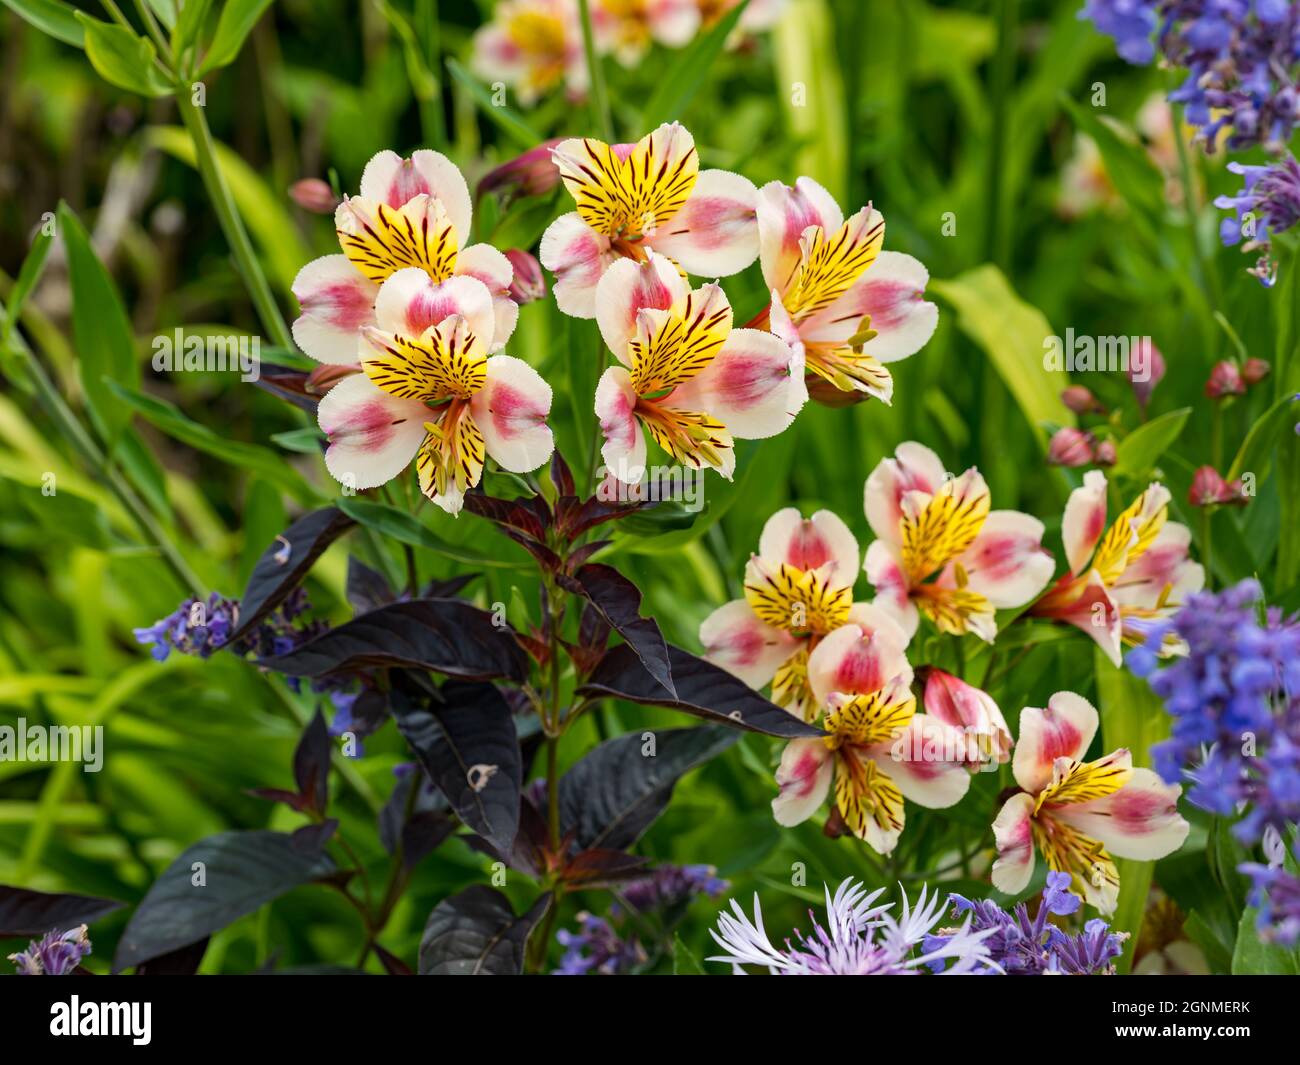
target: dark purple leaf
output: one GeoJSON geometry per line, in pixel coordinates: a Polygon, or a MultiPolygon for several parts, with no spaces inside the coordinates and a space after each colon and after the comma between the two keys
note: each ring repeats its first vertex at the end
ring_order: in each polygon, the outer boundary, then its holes
{"type": "Polygon", "coordinates": [[[574,479],[570,467],[558,449],[553,451],[550,466],[550,472],[551,480],[559,497],[573,497],[576,491],[574,479]]]}
{"type": "Polygon", "coordinates": [[[546,524],[530,505],[520,500],[501,500],[476,490],[465,493],[464,509],[507,529],[512,529],[538,542],[544,541],[546,537],[546,524]]]}
{"type": "Polygon", "coordinates": [[[621,635],[640,660],[645,669],[662,687],[669,698],[676,694],[666,645],[658,626],[652,619],[640,616],[641,593],[633,583],[612,567],[602,564],[589,564],[582,567],[570,578],[561,578],[564,586],[586,597],[598,610],[611,627],[621,635]]]}
{"type": "Polygon", "coordinates": [[[384,575],[363,563],[353,556],[349,556],[346,583],[346,596],[355,614],[363,614],[393,601],[396,596],[384,575]]]}
{"type": "Polygon", "coordinates": [[[576,763],[561,779],[559,789],[560,817],[563,832],[572,834],[582,850],[594,847],[622,850],[634,844],[668,805],[675,783],[683,774],[721,753],[738,740],[736,732],[713,726],[629,733],[602,743],[576,763]]]}
{"type": "Polygon", "coordinates": [[[464,587],[477,578],[480,574],[465,574],[443,579],[435,579],[429,582],[423,593],[422,598],[454,598],[464,587]]]}
{"type": "Polygon", "coordinates": [[[456,823],[443,796],[431,787],[426,786],[427,778],[419,767],[397,779],[389,798],[379,815],[379,833],[381,842],[388,854],[395,854],[400,843],[405,867],[411,870],[455,831],[456,823]],[[412,787],[420,788],[417,795],[411,799],[412,787]]]}
{"type": "Polygon", "coordinates": [[[430,599],[393,603],[338,626],[284,655],[262,659],[261,666],[292,675],[315,677],[376,667],[399,666],[435,671],[460,678],[484,680],[500,677],[521,681],[528,675],[526,656],[510,632],[495,626],[487,613],[464,601],[452,599],[430,599]]]}
{"type": "Polygon", "coordinates": [[[301,809],[323,814],[328,804],[328,781],[331,763],[332,743],[323,717],[319,708],[307,726],[295,750],[293,764],[294,777],[302,803],[301,809]]]}
{"type": "Polygon", "coordinates": [[[276,364],[262,363],[258,378],[254,383],[259,388],[314,415],[317,413],[320,398],[307,390],[308,373],[297,369],[276,364]]]}
{"type": "Polygon", "coordinates": [[[574,507],[567,507],[557,524],[562,535],[570,539],[574,539],[591,528],[609,521],[620,520],[657,504],[649,501],[643,501],[627,503],[619,502],[606,502],[594,496],[574,507]]]}
{"type": "Polygon", "coordinates": [[[533,928],[551,903],[551,893],[543,894],[523,917],[516,917],[509,902],[501,892],[483,885],[475,885],[440,902],[430,914],[420,944],[418,970],[421,975],[517,975],[522,972],[526,942],[533,928]]]}
{"type": "Polygon", "coordinates": [[[136,970],[136,975],[165,976],[191,976],[197,973],[209,943],[209,937],[206,936],[196,942],[151,959],[139,965],[136,970]]]}
{"type": "Polygon", "coordinates": [[[231,644],[248,632],[285,600],[304,578],[317,558],[340,536],[354,525],[354,521],[335,508],[328,507],[310,513],[297,520],[265,550],[256,564],[248,585],[240,600],[239,624],[228,640],[231,644]]]}
{"type": "Polygon", "coordinates": [[[323,821],[305,826],[292,832],[291,837],[294,848],[301,853],[308,855],[321,853],[330,840],[336,834],[340,822],[334,817],[323,821]]]}
{"type": "Polygon", "coordinates": [[[375,943],[372,948],[376,956],[389,975],[414,975],[413,970],[403,961],[380,945],[375,943]]]}
{"type": "Polygon", "coordinates": [[[426,771],[464,823],[502,851],[510,847],[518,830],[522,768],[518,739],[512,713],[501,693],[493,685],[449,682],[440,688],[440,699],[417,700],[404,691],[392,691],[392,708],[397,725],[426,771]]]}
{"type": "Polygon", "coordinates": [[[563,880],[576,888],[589,889],[604,887],[623,881],[645,877],[648,859],[628,854],[616,849],[596,847],[582,851],[572,857],[565,865],[560,874],[563,880]]]}
{"type": "Polygon", "coordinates": [[[677,698],[669,696],[648,672],[628,645],[620,645],[609,649],[600,663],[578,690],[581,695],[614,697],[641,704],[665,707],[730,726],[784,738],[819,736],[825,734],[760,695],[730,673],[673,645],[667,647],[677,698]]]}
{"type": "Polygon", "coordinates": [[[259,830],[222,832],[207,838],[186,849],[153,884],[133,914],[118,944],[112,971],[118,972],[197,942],[298,886],[333,876],[337,868],[326,853],[302,853],[288,834],[259,830]]]}
{"type": "Polygon", "coordinates": [[[84,924],[88,925],[125,905],[119,901],[75,894],[47,893],[0,884],[0,937],[39,937],[50,931],[64,932],[84,924]]]}

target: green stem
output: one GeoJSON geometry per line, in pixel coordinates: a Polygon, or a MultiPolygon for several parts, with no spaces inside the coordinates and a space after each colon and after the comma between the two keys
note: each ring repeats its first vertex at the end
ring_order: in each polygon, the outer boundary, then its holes
{"type": "Polygon", "coordinates": [[[177,92],[176,99],[182,118],[195,146],[196,163],[239,270],[259,316],[273,343],[293,350],[294,344],[251,243],[217,159],[215,143],[201,108],[194,104],[187,88],[177,92]]]}
{"type": "Polygon", "coordinates": [[[1007,150],[1011,92],[1014,76],[1018,7],[1019,0],[997,0],[997,49],[991,69],[992,126],[987,194],[986,258],[1005,270],[1010,256],[1010,213],[1004,200],[1004,173],[1007,150]]]}
{"type": "Polygon", "coordinates": [[[588,69],[590,99],[593,119],[606,141],[613,141],[614,131],[603,71],[596,50],[590,8],[590,0],[578,0],[586,65],[588,69]]]}
{"type": "Polygon", "coordinates": [[[435,81],[436,91],[433,100],[422,100],[420,104],[421,123],[424,135],[431,147],[442,150],[447,142],[444,110],[440,31],[437,0],[415,0],[414,12],[416,33],[425,48],[427,65],[435,81]]]}

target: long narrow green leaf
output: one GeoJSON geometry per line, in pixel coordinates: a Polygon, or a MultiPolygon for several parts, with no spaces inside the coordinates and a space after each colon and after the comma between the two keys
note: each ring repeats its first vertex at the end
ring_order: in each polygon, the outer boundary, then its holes
{"type": "Polygon", "coordinates": [[[61,0],[0,0],[8,8],[37,29],[75,47],[84,48],[85,31],[77,18],[76,9],[61,0]]]}
{"type": "Polygon", "coordinates": [[[447,58],[447,65],[452,74],[468,91],[487,117],[522,148],[527,149],[535,147],[544,139],[517,111],[507,105],[496,105],[488,89],[455,59],[447,58]]]}
{"type": "Polygon", "coordinates": [[[743,1],[729,11],[708,31],[700,35],[686,48],[681,51],[659,80],[658,86],[644,108],[642,120],[642,131],[648,133],[662,123],[681,119],[684,110],[706,82],[711,69],[748,5],[749,0],[743,1]]]}
{"type": "Polygon", "coordinates": [[[245,40],[272,0],[227,0],[221,12],[213,41],[199,69],[200,75],[229,64],[236,58],[245,40]]]}

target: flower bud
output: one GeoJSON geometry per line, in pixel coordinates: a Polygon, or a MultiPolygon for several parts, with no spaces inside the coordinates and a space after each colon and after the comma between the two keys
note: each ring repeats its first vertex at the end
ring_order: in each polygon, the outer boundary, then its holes
{"type": "Polygon", "coordinates": [[[1137,353],[1130,359],[1128,374],[1135,396],[1140,407],[1145,409],[1155,388],[1163,378],[1166,372],[1166,365],[1162,355],[1149,337],[1142,337],[1137,353]]]}
{"type": "Polygon", "coordinates": [[[1228,360],[1224,360],[1215,364],[1205,386],[1205,393],[1209,398],[1217,399],[1227,396],[1244,394],[1246,386],[1239,369],[1235,363],[1228,360]]]}
{"type": "Polygon", "coordinates": [[[1066,407],[1076,414],[1099,413],[1104,412],[1104,407],[1096,398],[1089,389],[1081,385],[1071,385],[1062,391],[1061,398],[1066,407]]]}
{"type": "Polygon", "coordinates": [[[1114,466],[1117,460],[1117,450],[1113,441],[1108,439],[1098,443],[1094,452],[1094,463],[1099,466],[1114,466]]]}
{"type": "Polygon", "coordinates": [[[490,171],[480,181],[476,192],[479,197],[491,192],[505,191],[510,199],[525,196],[539,196],[555,188],[560,179],[559,171],[551,157],[551,149],[562,142],[562,138],[553,138],[490,171]]]}
{"type": "Polygon", "coordinates": [[[998,705],[987,693],[940,669],[930,669],[926,678],[923,699],[926,714],[974,738],[965,760],[970,769],[985,761],[1006,762],[1010,756],[1012,737],[998,705]]]}
{"type": "Polygon", "coordinates": [[[290,198],[300,207],[315,214],[332,215],[340,201],[328,183],[318,178],[304,178],[291,185],[288,190],[290,198]]]}
{"type": "Polygon", "coordinates": [[[1068,467],[1080,467],[1093,462],[1093,437],[1087,432],[1071,427],[1064,427],[1054,434],[1049,444],[1048,462],[1053,465],[1068,467]]]}
{"type": "Polygon", "coordinates": [[[531,253],[518,249],[509,249],[504,254],[513,267],[513,277],[508,292],[509,297],[516,303],[520,305],[544,298],[547,294],[547,284],[539,262],[531,253]]]}
{"type": "Polygon", "coordinates": [[[356,365],[322,363],[313,369],[306,379],[305,386],[307,392],[312,395],[323,396],[344,378],[360,371],[360,367],[356,365]]]}
{"type": "Polygon", "coordinates": [[[1244,364],[1242,370],[1242,376],[1247,386],[1252,386],[1267,377],[1271,370],[1271,366],[1267,361],[1257,358],[1248,358],[1244,364]]]}

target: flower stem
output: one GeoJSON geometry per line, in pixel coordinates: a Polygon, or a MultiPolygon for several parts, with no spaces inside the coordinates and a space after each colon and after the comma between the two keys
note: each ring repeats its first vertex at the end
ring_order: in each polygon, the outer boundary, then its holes
{"type": "Polygon", "coordinates": [[[597,125],[606,141],[613,141],[614,131],[603,72],[596,50],[590,7],[590,0],[578,0],[586,65],[588,69],[590,99],[593,119],[597,125]]]}
{"type": "Polygon", "coordinates": [[[184,124],[194,143],[196,163],[238,268],[259,316],[273,343],[281,347],[293,349],[294,343],[275,300],[218,163],[215,144],[201,107],[195,105],[188,91],[183,89],[177,92],[176,99],[184,124]]]}

